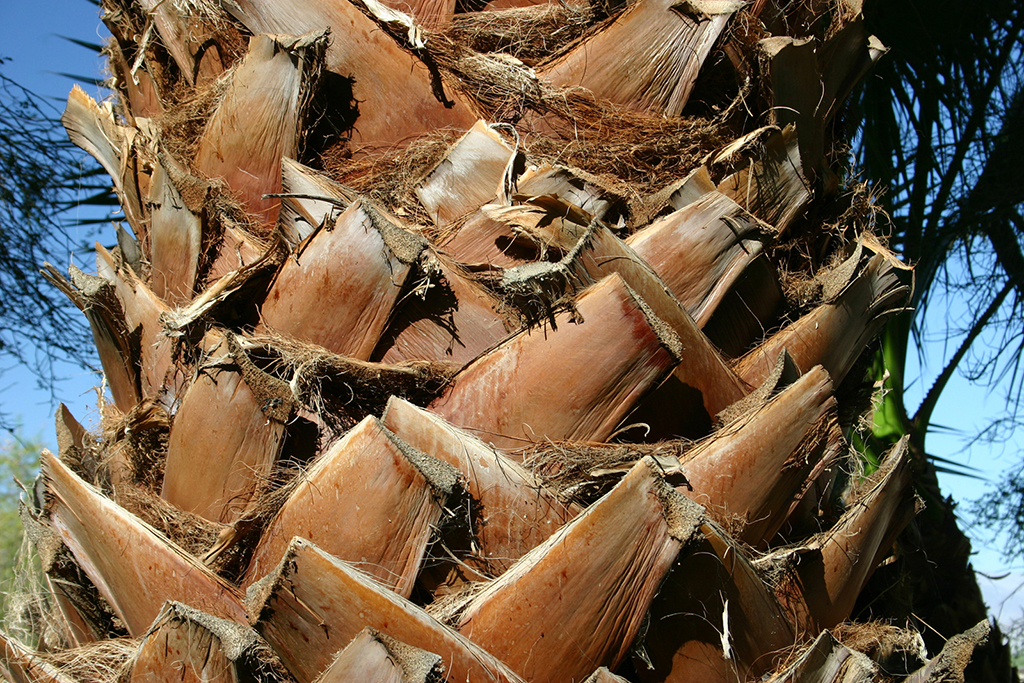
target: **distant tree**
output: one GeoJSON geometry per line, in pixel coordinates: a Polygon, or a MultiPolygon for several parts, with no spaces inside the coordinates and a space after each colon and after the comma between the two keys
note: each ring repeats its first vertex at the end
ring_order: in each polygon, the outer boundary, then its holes
{"type": "Polygon", "coordinates": [[[18,427],[10,432],[10,436],[0,441],[0,591],[7,591],[13,579],[23,535],[19,514],[19,501],[22,490],[19,482],[29,487],[38,470],[39,453],[44,446],[41,434],[27,438],[18,427]]]}

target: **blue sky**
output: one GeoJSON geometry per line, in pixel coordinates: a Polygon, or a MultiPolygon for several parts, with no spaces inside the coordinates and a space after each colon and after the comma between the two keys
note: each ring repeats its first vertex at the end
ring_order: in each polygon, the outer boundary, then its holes
{"type": "MultiPolygon", "coordinates": [[[[100,22],[98,8],[85,0],[36,0],[32,2],[1,0],[3,9],[0,24],[0,55],[11,59],[2,68],[5,75],[41,94],[64,99],[73,82],[57,73],[62,72],[94,78],[103,76],[101,60],[89,51],[61,39],[61,35],[98,44],[108,35],[100,22]]],[[[965,452],[965,441],[988,423],[989,417],[1003,410],[1003,399],[998,389],[992,392],[972,385],[959,376],[951,382],[937,408],[933,421],[959,429],[960,434],[935,434],[929,437],[928,448],[934,455],[960,461],[982,470],[982,476],[994,479],[1022,453],[1021,440],[990,448],[977,446],[965,452]]],[[[20,368],[10,368],[0,376],[0,411],[22,417],[25,434],[41,434],[46,442],[53,444],[53,407],[48,392],[39,390],[33,377],[20,368]]],[[[1024,581],[1024,567],[1009,564],[975,535],[975,568],[989,576],[1009,575],[1000,581],[979,580],[992,611],[1006,621],[1024,616],[1024,589],[1007,599],[1024,581]]],[[[64,368],[67,379],[58,385],[59,397],[70,406],[73,414],[86,424],[95,423],[95,393],[90,390],[100,379],[95,375],[70,366],[64,368]]],[[[913,356],[908,369],[908,406],[915,406],[942,366],[942,358],[951,355],[957,344],[929,337],[924,366],[918,367],[913,356]]],[[[966,501],[983,493],[985,483],[948,475],[941,478],[944,493],[966,501]]],[[[965,303],[950,300],[932,307],[931,333],[944,329],[943,316],[965,311],[965,303]]],[[[78,262],[85,270],[94,270],[94,264],[78,262]]],[[[97,89],[86,84],[87,91],[97,97],[97,89]]]]}

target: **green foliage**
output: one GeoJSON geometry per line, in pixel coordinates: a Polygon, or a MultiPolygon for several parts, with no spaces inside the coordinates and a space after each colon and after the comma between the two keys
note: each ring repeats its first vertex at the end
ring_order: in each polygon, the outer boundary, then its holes
{"type": "Polygon", "coordinates": [[[29,488],[38,470],[39,454],[44,445],[40,434],[30,438],[23,437],[20,428],[11,432],[11,436],[0,442],[0,590],[8,591],[12,583],[23,536],[23,530],[19,515],[19,501],[22,490],[19,482],[29,488]]]}
{"type": "MultiPolygon", "coordinates": [[[[939,0],[924,7],[912,3],[869,0],[863,5],[868,28],[891,48],[866,81],[855,105],[862,124],[855,146],[855,163],[884,190],[883,205],[890,217],[891,243],[915,268],[916,288],[910,305],[915,311],[895,318],[886,329],[872,376],[888,390],[875,416],[875,425],[866,450],[878,450],[909,433],[915,453],[926,453],[926,435],[935,428],[931,416],[950,379],[957,373],[975,383],[1005,391],[1006,409],[980,437],[1011,439],[1018,429],[1024,370],[1024,184],[1019,183],[1018,161],[1024,157],[1024,6],[1015,0],[994,0],[967,10],[949,0],[939,0]],[[953,344],[942,369],[918,406],[904,405],[906,353],[915,346],[923,356],[925,333],[953,344]],[[926,329],[925,313],[931,304],[942,310],[928,320],[941,320],[940,329],[926,329]]],[[[989,514],[984,520],[1001,528],[1012,524],[1012,518],[989,514]]],[[[956,463],[942,462],[932,470],[965,473],[956,463]]],[[[1010,514],[1004,504],[991,512],[1010,514]]]]}

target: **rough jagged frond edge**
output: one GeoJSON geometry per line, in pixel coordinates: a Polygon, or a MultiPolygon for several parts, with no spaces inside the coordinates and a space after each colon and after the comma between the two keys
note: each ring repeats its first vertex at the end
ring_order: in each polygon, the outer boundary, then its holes
{"type": "Polygon", "coordinates": [[[283,424],[288,423],[294,415],[297,408],[297,397],[292,386],[287,382],[263,371],[253,362],[248,353],[242,349],[237,336],[230,332],[225,332],[225,340],[230,356],[239,367],[244,381],[260,404],[262,411],[267,417],[283,424]]]}
{"type": "Polygon", "coordinates": [[[258,352],[265,361],[261,366],[264,371],[281,378],[285,378],[298,401],[320,415],[328,424],[336,420],[343,429],[350,427],[349,421],[359,414],[359,419],[368,414],[380,414],[392,394],[423,404],[438,395],[455,374],[456,368],[446,363],[416,361],[397,364],[372,363],[339,356],[319,346],[270,332],[248,337],[236,337],[240,349],[251,357],[258,352]],[[325,406],[334,402],[345,408],[341,414],[326,410],[325,406]]]}
{"type": "Polygon", "coordinates": [[[467,49],[480,53],[504,53],[532,66],[575,43],[598,19],[590,5],[574,6],[552,3],[492,11],[457,13],[443,30],[428,35],[427,48],[440,57],[443,53],[460,54],[467,49]]]}
{"type": "Polygon", "coordinates": [[[377,420],[378,426],[382,429],[403,455],[421,474],[426,480],[436,497],[443,503],[465,477],[457,468],[412,446],[377,420]]]}
{"type": "Polygon", "coordinates": [[[591,242],[597,225],[596,221],[587,229],[574,246],[558,262],[537,261],[506,269],[501,272],[501,281],[496,285],[503,304],[498,312],[505,314],[517,314],[522,325],[528,328],[547,322],[556,329],[555,314],[565,311],[570,312],[570,322],[581,322],[575,307],[575,298],[580,291],[593,284],[593,280],[582,266],[578,264],[581,255],[591,242]]]}
{"type": "Polygon", "coordinates": [[[880,621],[871,621],[867,622],[844,622],[831,629],[832,635],[845,647],[862,653],[877,662],[884,657],[891,657],[895,652],[906,658],[914,658],[921,666],[927,661],[927,650],[921,634],[916,630],[908,628],[901,628],[893,624],[880,621]]]}
{"type": "Polygon", "coordinates": [[[157,399],[146,398],[125,414],[107,410],[102,414],[101,425],[104,436],[103,442],[104,448],[99,457],[99,476],[93,479],[82,477],[93,484],[106,490],[114,479],[111,469],[116,451],[123,457],[128,470],[127,475],[136,483],[153,490],[158,488],[162,483],[170,426],[170,417],[157,399]]]}
{"type": "Polygon", "coordinates": [[[147,638],[158,631],[166,622],[176,622],[203,629],[216,637],[226,658],[241,668],[246,680],[263,681],[289,681],[293,680],[278,656],[256,631],[246,625],[213,616],[185,604],[174,601],[168,601],[154,622],[148,633],[139,640],[140,644],[147,638]]]}
{"type": "Polygon", "coordinates": [[[378,232],[389,250],[401,261],[406,264],[411,265],[418,263],[421,256],[428,246],[427,241],[421,237],[399,226],[392,220],[384,215],[369,201],[364,198],[360,198],[360,206],[372,225],[378,232]]]}
{"type": "Polygon", "coordinates": [[[775,395],[797,379],[800,373],[788,351],[784,347],[776,360],[772,371],[760,386],[756,388],[743,398],[727,407],[715,416],[716,421],[725,427],[761,408],[775,395]]]}
{"type": "Polygon", "coordinates": [[[155,493],[145,488],[129,485],[117,487],[115,492],[116,502],[129,512],[160,532],[174,543],[189,553],[198,557],[213,546],[224,529],[225,525],[209,521],[198,515],[182,510],[167,502],[155,493]]]}
{"type": "Polygon", "coordinates": [[[86,644],[81,647],[37,655],[74,681],[88,681],[92,683],[117,683],[125,679],[129,672],[139,641],[129,638],[115,638],[86,644]]]}
{"type": "Polygon", "coordinates": [[[441,681],[444,669],[441,656],[403,643],[385,634],[368,627],[373,637],[380,642],[392,657],[399,662],[404,674],[404,681],[411,683],[441,681]]]}
{"type": "Polygon", "coordinates": [[[560,441],[537,442],[517,451],[524,465],[548,488],[565,501],[576,501],[586,504],[591,502],[617,482],[619,477],[595,479],[591,473],[596,470],[620,469],[624,466],[632,465],[645,457],[656,459],[660,457],[681,458],[693,445],[691,441],[681,439],[650,444],[608,444],[584,442],[560,441]]]}
{"type": "Polygon", "coordinates": [[[934,681],[940,681],[952,683],[965,683],[964,671],[972,658],[975,649],[981,647],[989,640],[992,626],[987,620],[983,620],[968,630],[952,637],[948,640],[939,654],[925,665],[920,672],[915,672],[911,678],[916,682],[921,680],[934,681]]]}

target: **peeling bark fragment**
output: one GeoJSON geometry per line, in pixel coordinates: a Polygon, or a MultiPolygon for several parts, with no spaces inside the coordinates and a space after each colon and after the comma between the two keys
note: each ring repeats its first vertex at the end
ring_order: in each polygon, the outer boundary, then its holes
{"type": "Polygon", "coordinates": [[[917,501],[911,485],[911,465],[907,450],[907,437],[903,438],[886,456],[880,468],[861,486],[862,494],[833,529],[821,534],[806,546],[790,551],[791,558],[797,561],[776,587],[776,592],[794,616],[798,625],[809,631],[832,627],[848,618],[863,587],[880,562],[889,552],[896,538],[917,513],[917,501]]]}

